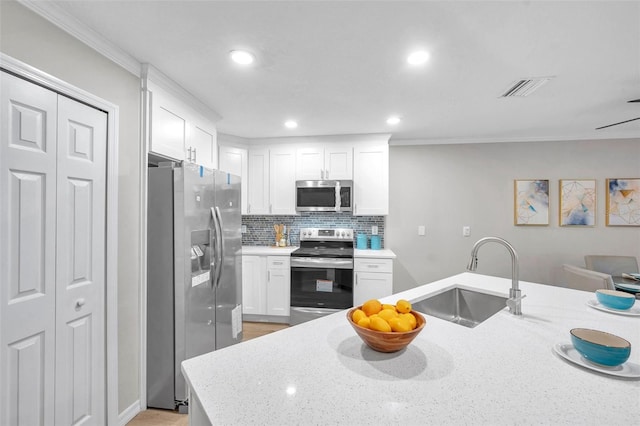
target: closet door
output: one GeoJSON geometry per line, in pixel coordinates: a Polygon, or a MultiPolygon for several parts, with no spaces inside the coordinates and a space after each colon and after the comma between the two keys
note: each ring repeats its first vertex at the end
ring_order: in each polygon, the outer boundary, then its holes
{"type": "Polygon", "coordinates": [[[0,71],[0,318],[0,425],[40,425],[52,423],[54,416],[55,316],[56,216],[56,123],[57,95],[50,91],[0,71]]]}
{"type": "Polygon", "coordinates": [[[106,139],[107,115],[103,112],[60,95],[58,99],[57,153],[57,225],[56,310],[56,362],[55,425],[90,424],[102,425],[105,417],[105,271],[104,267],[105,259],[106,139]]]}

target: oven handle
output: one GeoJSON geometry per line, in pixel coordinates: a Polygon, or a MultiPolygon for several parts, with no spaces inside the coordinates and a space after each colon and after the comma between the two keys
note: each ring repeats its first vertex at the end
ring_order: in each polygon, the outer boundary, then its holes
{"type": "Polygon", "coordinates": [[[292,257],[290,266],[293,268],[321,268],[344,269],[353,269],[353,259],[320,258],[318,257],[292,257]]]}

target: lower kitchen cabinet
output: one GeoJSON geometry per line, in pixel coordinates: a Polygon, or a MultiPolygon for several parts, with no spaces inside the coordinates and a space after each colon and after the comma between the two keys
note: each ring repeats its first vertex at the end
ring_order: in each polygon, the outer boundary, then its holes
{"type": "Polygon", "coordinates": [[[371,258],[354,258],[354,289],[353,294],[354,302],[354,306],[358,306],[370,299],[379,299],[393,294],[393,263],[392,259],[371,258]]]}
{"type": "Polygon", "coordinates": [[[244,255],[242,259],[243,315],[261,316],[253,319],[269,319],[269,317],[281,317],[288,318],[290,309],[290,256],[264,256],[244,255]]]}

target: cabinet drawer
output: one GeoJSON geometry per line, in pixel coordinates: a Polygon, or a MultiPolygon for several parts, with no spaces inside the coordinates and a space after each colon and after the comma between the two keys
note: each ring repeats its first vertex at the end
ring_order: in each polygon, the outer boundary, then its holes
{"type": "Polygon", "coordinates": [[[390,273],[392,272],[393,264],[393,259],[366,258],[354,258],[354,270],[361,272],[369,272],[390,273]]]}
{"type": "Polygon", "coordinates": [[[267,269],[290,269],[290,257],[286,256],[267,256],[267,269]]]}

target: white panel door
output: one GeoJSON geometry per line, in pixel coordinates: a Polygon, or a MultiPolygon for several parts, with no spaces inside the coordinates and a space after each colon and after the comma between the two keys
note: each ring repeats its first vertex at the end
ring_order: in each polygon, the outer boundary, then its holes
{"type": "Polygon", "coordinates": [[[354,147],[353,175],[354,193],[354,215],[387,215],[389,208],[389,162],[388,145],[361,146],[354,147]]]}
{"type": "Polygon", "coordinates": [[[213,169],[217,169],[216,152],[215,148],[217,136],[215,129],[208,129],[203,126],[193,125],[188,136],[188,146],[192,149],[191,156],[191,162],[213,169]]]}
{"type": "Polygon", "coordinates": [[[241,214],[247,214],[248,210],[248,180],[248,151],[246,148],[242,148],[227,146],[219,146],[219,169],[236,175],[241,177],[241,214]]]}
{"type": "Polygon", "coordinates": [[[269,185],[270,207],[270,214],[279,215],[296,215],[295,205],[296,189],[295,191],[296,171],[296,166],[295,147],[271,147],[269,154],[269,185]]]}
{"type": "Polygon", "coordinates": [[[263,315],[266,311],[266,283],[267,261],[265,256],[254,256],[242,255],[242,304],[243,314],[250,314],[263,315]]]}
{"type": "Polygon", "coordinates": [[[296,149],[296,180],[312,180],[325,179],[324,150],[322,146],[313,146],[302,146],[296,149]]]}
{"type": "Polygon", "coordinates": [[[350,145],[340,144],[338,145],[330,145],[325,148],[325,179],[340,180],[353,180],[353,147],[350,145]]]}
{"type": "Polygon", "coordinates": [[[253,215],[270,214],[269,193],[269,149],[258,149],[250,148],[248,155],[248,204],[247,213],[253,215]]]}
{"type": "Polygon", "coordinates": [[[106,139],[107,117],[105,113],[59,95],[58,102],[57,242],[56,297],[56,408],[55,425],[103,424],[105,416],[105,313],[104,309],[105,287],[105,260],[106,139]]]}
{"type": "Polygon", "coordinates": [[[54,416],[55,313],[56,139],[56,93],[0,71],[0,326],[0,425],[35,425],[52,424],[54,416]]]}

